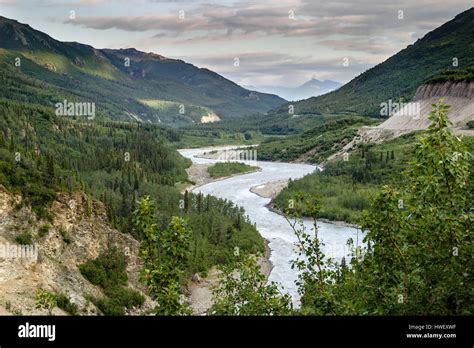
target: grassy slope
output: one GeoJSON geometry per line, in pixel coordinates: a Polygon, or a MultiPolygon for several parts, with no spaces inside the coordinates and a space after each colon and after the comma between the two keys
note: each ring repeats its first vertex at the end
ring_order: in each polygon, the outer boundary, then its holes
{"type": "Polygon", "coordinates": [[[202,117],[208,115],[211,111],[210,109],[203,107],[187,104],[186,105],[176,102],[169,101],[156,99],[140,99],[139,102],[155,110],[155,114],[161,121],[161,117],[166,120],[171,115],[173,115],[172,121],[173,125],[185,125],[191,123],[199,123],[202,117]]]}

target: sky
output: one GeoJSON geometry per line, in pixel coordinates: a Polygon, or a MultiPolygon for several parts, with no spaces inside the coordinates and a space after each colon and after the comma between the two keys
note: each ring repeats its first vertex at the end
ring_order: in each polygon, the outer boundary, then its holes
{"type": "Polygon", "coordinates": [[[266,0],[213,1],[207,0],[28,0],[0,0],[0,15],[25,23],[61,41],[75,41],[91,45],[97,48],[133,48],[182,60],[214,71],[237,83],[248,87],[271,86],[295,87],[314,77],[321,80],[329,79],[345,83],[371,67],[383,61],[455,16],[473,6],[473,0],[266,0]]]}

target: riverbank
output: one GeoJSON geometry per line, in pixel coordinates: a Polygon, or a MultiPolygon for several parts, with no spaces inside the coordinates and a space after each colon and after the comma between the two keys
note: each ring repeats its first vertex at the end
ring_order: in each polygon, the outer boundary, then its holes
{"type": "MultiPolygon", "coordinates": [[[[326,218],[318,218],[317,220],[321,222],[333,225],[339,227],[345,227],[349,228],[360,229],[360,226],[356,224],[349,223],[344,221],[330,220],[326,218]]],[[[278,209],[273,206],[272,202],[269,202],[266,206],[268,210],[277,214],[281,216],[285,217],[285,215],[282,211],[278,209]]],[[[310,218],[302,217],[305,219],[309,219],[310,218]]]]}
{"type": "MultiPolygon", "coordinates": [[[[213,291],[218,287],[221,274],[217,267],[212,267],[206,277],[202,278],[197,275],[194,275],[187,285],[188,297],[188,302],[194,315],[206,315],[213,303],[213,291]]],[[[268,241],[265,239],[265,255],[257,257],[257,263],[260,267],[261,272],[264,274],[267,280],[273,268],[273,266],[270,260],[271,252],[268,241]]]]}
{"type": "MultiPolygon", "coordinates": [[[[273,203],[273,199],[288,185],[288,180],[279,180],[281,181],[269,182],[262,185],[253,186],[249,191],[261,197],[266,198],[270,198],[272,199],[266,206],[269,210],[278,214],[284,216],[282,211],[274,207],[273,203]]],[[[332,224],[339,227],[343,227],[360,228],[357,224],[354,224],[343,221],[338,221],[332,220],[325,218],[319,218],[318,221],[327,223],[332,224]]]]}
{"type": "Polygon", "coordinates": [[[288,184],[288,180],[281,180],[273,182],[268,182],[262,185],[253,186],[249,191],[261,197],[274,199],[288,184]]]}

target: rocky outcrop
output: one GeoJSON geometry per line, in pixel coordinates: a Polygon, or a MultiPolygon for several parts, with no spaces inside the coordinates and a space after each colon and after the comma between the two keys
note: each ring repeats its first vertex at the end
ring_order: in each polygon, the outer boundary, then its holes
{"type": "Polygon", "coordinates": [[[221,120],[220,117],[213,112],[211,111],[212,112],[208,112],[208,114],[204,116],[202,116],[200,122],[203,123],[210,123],[217,122],[221,120]]]}
{"type": "Polygon", "coordinates": [[[463,82],[448,81],[444,82],[430,83],[419,86],[416,91],[413,101],[417,101],[429,99],[435,97],[443,98],[447,97],[466,98],[474,98],[474,82],[463,82]]]}
{"type": "Polygon", "coordinates": [[[260,98],[259,94],[253,91],[252,91],[247,95],[246,99],[248,99],[258,101],[260,100],[260,98]]]}
{"type": "MultiPolygon", "coordinates": [[[[0,185],[0,246],[19,246],[14,239],[21,233],[30,232],[37,251],[37,257],[6,257],[0,254],[0,312],[6,314],[48,314],[45,310],[35,309],[34,297],[36,289],[40,287],[52,292],[67,294],[72,302],[77,304],[81,314],[96,314],[96,308],[88,301],[88,296],[102,296],[101,290],[87,281],[78,270],[78,265],[95,258],[113,244],[125,253],[128,265],[127,270],[130,286],[141,291],[145,290],[138,279],[141,266],[138,255],[139,244],[135,239],[110,227],[107,221],[105,208],[102,203],[96,201],[81,193],[69,194],[59,193],[50,210],[53,216],[52,221],[39,221],[29,206],[23,206],[21,197],[12,194],[0,185]],[[43,236],[39,231],[46,223],[50,228],[43,236]]],[[[152,301],[147,297],[143,310],[153,307],[152,301]]],[[[52,314],[66,314],[57,307],[52,314]]]]}

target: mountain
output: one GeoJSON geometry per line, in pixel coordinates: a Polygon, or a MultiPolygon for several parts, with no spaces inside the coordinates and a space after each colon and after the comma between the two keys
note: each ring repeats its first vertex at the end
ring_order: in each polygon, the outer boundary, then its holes
{"type": "Polygon", "coordinates": [[[342,85],[340,82],[329,80],[324,80],[322,81],[314,78],[297,87],[262,86],[256,87],[257,90],[267,93],[275,94],[287,100],[292,101],[300,100],[310,98],[310,97],[322,95],[332,91],[338,88],[342,85]]]}
{"type": "Polygon", "coordinates": [[[27,25],[11,19],[0,17],[0,73],[5,85],[0,97],[43,104],[49,107],[65,99],[97,103],[97,114],[102,117],[125,120],[133,119],[150,122],[161,122],[176,125],[198,123],[202,120],[228,119],[265,111],[279,106],[286,101],[277,96],[248,90],[212,71],[192,65],[181,60],[171,59],[157,54],[141,52],[133,48],[113,50],[109,49],[97,49],[91,46],[75,42],[61,42],[27,25]],[[24,92],[15,86],[20,82],[25,86],[24,92]]]}
{"type": "Polygon", "coordinates": [[[300,86],[298,89],[311,89],[318,90],[322,93],[319,94],[324,94],[328,92],[336,89],[343,85],[342,84],[342,83],[336,81],[330,80],[325,80],[321,81],[313,78],[300,86]]]}
{"type": "MultiPolygon", "coordinates": [[[[418,86],[430,79],[434,75],[453,68],[465,68],[474,64],[474,8],[471,8],[434,30],[388,59],[358,76],[337,90],[333,92],[317,97],[310,98],[294,104],[296,114],[355,114],[373,116],[380,116],[380,103],[401,98],[411,100],[418,86]]],[[[288,105],[283,105],[275,111],[285,113],[288,109],[288,105]]]]}

